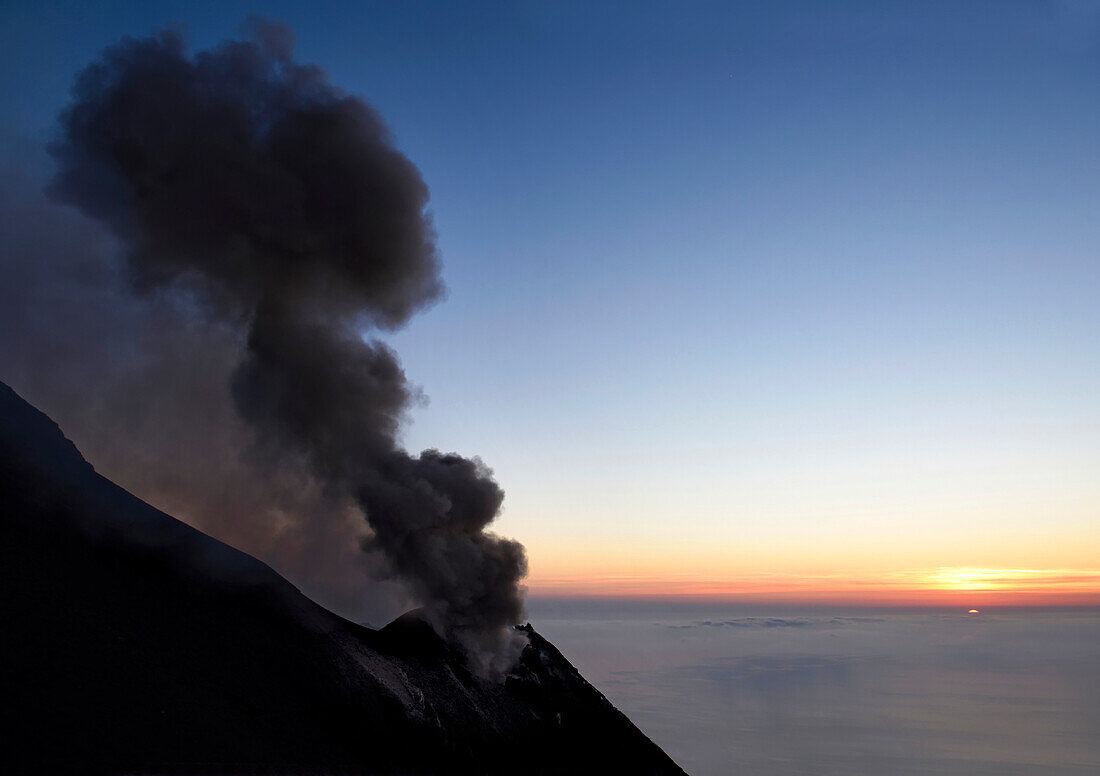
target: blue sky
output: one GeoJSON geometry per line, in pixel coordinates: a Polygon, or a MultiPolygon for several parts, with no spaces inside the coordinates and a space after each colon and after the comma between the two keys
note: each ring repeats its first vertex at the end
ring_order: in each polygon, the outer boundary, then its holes
{"type": "Polygon", "coordinates": [[[410,375],[430,398],[405,435],[410,449],[432,446],[483,456],[509,494],[500,530],[528,544],[534,578],[764,569],[798,573],[942,566],[1082,567],[1100,551],[1100,365],[1100,217],[1100,4],[1088,2],[754,3],[6,3],[0,6],[0,137],[5,157],[22,156],[48,138],[76,71],[117,38],[182,25],[197,48],[233,35],[250,11],[289,23],[298,35],[297,58],[324,66],[333,82],[375,104],[429,185],[450,298],[390,337],[410,375]]]}

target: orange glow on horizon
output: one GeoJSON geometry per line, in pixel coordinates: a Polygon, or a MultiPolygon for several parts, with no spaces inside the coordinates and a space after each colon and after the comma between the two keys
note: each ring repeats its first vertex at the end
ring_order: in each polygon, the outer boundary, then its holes
{"type": "Polygon", "coordinates": [[[993,605],[1041,606],[1045,605],[1100,606],[1100,569],[1000,569],[953,567],[872,575],[838,574],[803,575],[764,573],[753,573],[723,578],[706,578],[687,574],[664,576],[632,575],[533,577],[527,581],[529,590],[533,596],[579,598],[708,599],[768,602],[900,606],[993,605]]]}

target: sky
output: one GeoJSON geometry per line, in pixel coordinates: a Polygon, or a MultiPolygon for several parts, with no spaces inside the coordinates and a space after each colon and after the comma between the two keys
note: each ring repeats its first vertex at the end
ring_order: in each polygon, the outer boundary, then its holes
{"type": "Polygon", "coordinates": [[[171,26],[200,49],[234,35],[250,12],[287,23],[297,35],[296,58],[323,66],[333,83],[375,105],[428,185],[448,297],[387,338],[426,397],[402,437],[409,450],[436,447],[482,457],[507,493],[495,530],[527,545],[531,595],[700,596],[817,601],[1007,604],[1100,602],[1100,305],[1100,4],[1092,2],[900,3],[154,3],[4,2],[0,12],[0,156],[46,177],[51,164],[44,152],[77,71],[117,39],[171,26]]]}

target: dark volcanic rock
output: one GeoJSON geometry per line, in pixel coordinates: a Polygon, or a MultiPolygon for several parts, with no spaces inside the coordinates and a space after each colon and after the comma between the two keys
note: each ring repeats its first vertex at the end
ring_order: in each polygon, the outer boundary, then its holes
{"type": "Polygon", "coordinates": [[[163,514],[95,473],[53,422],[0,383],[0,731],[0,773],[402,773],[681,773],[680,769],[582,677],[560,653],[528,625],[522,628],[529,641],[518,664],[502,682],[474,676],[461,655],[412,612],[378,631],[356,625],[317,606],[267,566],[163,514]]]}

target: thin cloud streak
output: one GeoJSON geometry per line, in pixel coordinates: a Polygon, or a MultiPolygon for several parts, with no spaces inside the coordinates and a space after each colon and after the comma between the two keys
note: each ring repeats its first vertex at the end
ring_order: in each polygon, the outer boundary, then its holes
{"type": "Polygon", "coordinates": [[[1002,569],[941,567],[874,574],[838,573],[804,575],[760,572],[726,576],[720,578],[686,574],[659,577],[651,575],[626,575],[534,577],[529,582],[532,595],[551,597],[620,597],[657,598],[676,597],[849,604],[892,605],[931,605],[954,604],[957,600],[994,601],[1003,605],[1097,605],[1100,601],[1100,569],[1002,569]]]}

